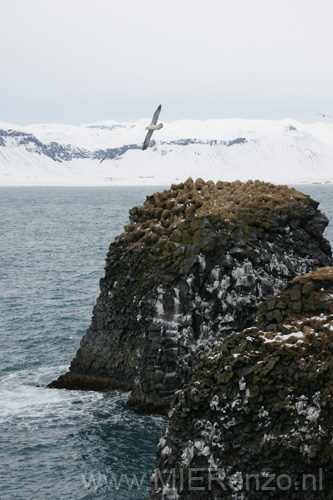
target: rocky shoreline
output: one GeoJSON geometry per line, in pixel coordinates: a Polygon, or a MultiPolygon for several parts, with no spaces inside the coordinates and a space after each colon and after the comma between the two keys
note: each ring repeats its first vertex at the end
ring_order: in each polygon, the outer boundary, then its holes
{"type": "Polygon", "coordinates": [[[92,322],[70,367],[70,371],[51,383],[49,387],[105,390],[109,387],[133,391],[128,404],[141,411],[166,413],[177,390],[190,380],[196,366],[204,355],[208,353],[226,337],[256,324],[258,306],[263,300],[280,292],[290,279],[333,263],[330,245],[322,235],[329,221],[318,209],[318,204],[308,196],[290,188],[257,181],[227,183],[188,179],[185,183],[174,185],[168,190],[149,196],[143,206],[130,209],[130,222],[110,246],[106,260],[105,275],[100,282],[100,294],[94,308],[92,322]]]}
{"type": "Polygon", "coordinates": [[[329,221],[318,209],[318,203],[295,189],[256,181],[226,183],[190,179],[147,198],[144,205],[130,209],[130,222],[110,246],[91,324],[67,373],[51,383],[48,387],[104,391],[118,389],[131,392],[127,405],[140,412],[168,414],[169,423],[157,446],[158,463],[151,480],[150,500],[290,499],[327,500],[333,488],[333,267],[332,250],[323,233],[329,221]]]}

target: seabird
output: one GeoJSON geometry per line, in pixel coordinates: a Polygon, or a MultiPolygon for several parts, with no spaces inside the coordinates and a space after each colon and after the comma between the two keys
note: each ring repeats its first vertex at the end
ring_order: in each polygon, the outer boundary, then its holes
{"type": "Polygon", "coordinates": [[[107,155],[106,155],[101,159],[100,163],[102,163],[107,157],[107,155]]]}
{"type": "Polygon", "coordinates": [[[321,113],[316,113],[319,115],[323,117],[324,118],[326,117],[333,118],[329,115],[321,113]]]}
{"type": "Polygon", "coordinates": [[[143,150],[145,150],[149,145],[150,140],[153,133],[153,131],[161,129],[163,126],[162,122],[158,125],[157,126],[157,121],[160,113],[161,111],[161,105],[159,105],[153,116],[151,124],[146,127],[146,130],[148,130],[148,132],[145,138],[143,146],[143,150]]]}

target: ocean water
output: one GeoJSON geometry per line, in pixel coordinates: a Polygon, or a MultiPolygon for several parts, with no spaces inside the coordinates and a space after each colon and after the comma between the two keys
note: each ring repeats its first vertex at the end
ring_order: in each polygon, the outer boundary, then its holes
{"type": "MultiPolygon", "coordinates": [[[[143,499],[148,495],[150,477],[156,464],[155,443],[167,421],[160,416],[141,416],[126,408],[125,404],[128,394],[117,392],[101,393],[47,389],[45,385],[66,371],[90,322],[93,306],[99,293],[99,279],[103,276],[105,256],[110,243],[128,221],[128,209],[144,202],[145,196],[154,192],[159,188],[0,188],[0,441],[0,491],[2,500],[102,500],[143,499]]],[[[303,185],[296,187],[320,202],[320,208],[333,222],[332,185],[303,185]]],[[[324,233],[333,245],[333,224],[324,233]]]]}
{"type": "Polygon", "coordinates": [[[157,188],[0,188],[0,445],[0,498],[4,500],[141,499],[146,498],[149,488],[149,478],[156,464],[155,442],[165,425],[165,419],[157,416],[140,416],[129,410],[124,405],[128,395],[119,392],[101,393],[47,389],[43,386],[66,371],[90,322],[93,306],[99,293],[99,280],[104,274],[105,256],[110,243],[128,221],[128,209],[144,202],[146,194],[152,194],[157,188]]]}

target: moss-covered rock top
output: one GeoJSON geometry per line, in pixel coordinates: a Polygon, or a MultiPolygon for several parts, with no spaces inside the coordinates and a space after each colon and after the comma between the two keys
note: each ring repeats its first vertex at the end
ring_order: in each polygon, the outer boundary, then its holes
{"type": "Polygon", "coordinates": [[[244,182],[239,181],[229,182],[219,181],[215,183],[210,180],[206,182],[200,178],[195,181],[190,178],[183,183],[171,185],[171,188],[147,197],[145,203],[130,210],[130,224],[125,227],[125,233],[122,237],[123,242],[140,242],[164,244],[166,240],[177,228],[182,226],[194,217],[202,218],[207,216],[213,223],[218,220],[222,220],[229,224],[236,221],[244,214],[254,214],[258,215],[258,211],[270,212],[274,209],[279,212],[287,207],[300,207],[311,204],[315,209],[319,203],[313,201],[309,196],[285,185],[276,185],[257,180],[244,182]]]}
{"type": "Polygon", "coordinates": [[[258,326],[263,329],[269,332],[282,332],[282,334],[289,334],[293,332],[303,332],[306,334],[315,331],[319,334],[323,332],[325,336],[328,332],[328,327],[327,318],[333,318],[333,267],[324,267],[310,273],[297,277],[290,281],[281,293],[260,304],[258,308],[258,326]]]}

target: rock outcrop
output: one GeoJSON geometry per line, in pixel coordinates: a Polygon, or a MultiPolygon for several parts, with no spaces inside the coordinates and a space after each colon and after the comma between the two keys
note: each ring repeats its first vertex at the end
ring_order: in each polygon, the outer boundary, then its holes
{"type": "Polygon", "coordinates": [[[257,181],[227,183],[188,179],[185,183],[174,185],[168,190],[149,196],[143,206],[130,209],[130,223],[111,245],[106,259],[105,276],[100,283],[101,292],[94,309],[92,322],[70,367],[70,371],[50,385],[54,387],[87,387],[87,377],[110,379],[133,389],[129,404],[141,410],[160,411],[168,407],[174,394],[191,376],[201,357],[233,332],[239,332],[255,324],[258,304],[268,297],[279,292],[292,277],[332,264],[331,247],[322,234],[329,220],[317,209],[318,204],[308,196],[286,186],[278,186],[257,181]]]}
{"type": "Polygon", "coordinates": [[[328,267],[292,280],[280,294],[267,300],[259,306],[259,326],[236,334],[231,334],[216,347],[195,367],[191,382],[178,392],[172,406],[168,428],[156,447],[159,461],[152,479],[151,500],[278,499],[327,500],[332,497],[333,479],[333,268],[328,267]]]}

